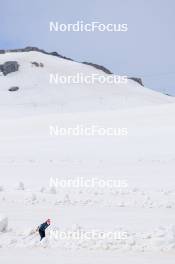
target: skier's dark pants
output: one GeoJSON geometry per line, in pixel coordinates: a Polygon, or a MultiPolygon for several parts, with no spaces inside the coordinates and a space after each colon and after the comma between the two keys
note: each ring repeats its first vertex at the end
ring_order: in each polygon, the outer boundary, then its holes
{"type": "Polygon", "coordinates": [[[40,240],[41,241],[45,236],[45,231],[44,231],[40,229],[39,228],[40,240]]]}

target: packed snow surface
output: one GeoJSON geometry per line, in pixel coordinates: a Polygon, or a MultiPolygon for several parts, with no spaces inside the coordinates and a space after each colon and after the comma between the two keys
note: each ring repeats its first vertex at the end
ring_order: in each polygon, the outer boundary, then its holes
{"type": "Polygon", "coordinates": [[[175,183],[174,179],[175,163],[175,102],[173,98],[167,96],[148,89],[131,80],[126,84],[103,85],[99,84],[90,85],[84,84],[61,85],[49,84],[49,73],[56,73],[68,75],[81,71],[85,74],[98,73],[105,74],[93,67],[43,54],[36,52],[26,53],[8,53],[0,55],[1,63],[8,61],[17,61],[20,65],[19,71],[0,78],[0,214],[7,216],[0,218],[0,262],[10,264],[9,249],[15,257],[13,263],[18,263],[21,258],[25,258],[25,263],[94,263],[130,263],[174,263],[175,245],[175,183]],[[127,134],[114,136],[109,135],[81,136],[70,135],[58,136],[50,134],[50,126],[56,126],[66,128],[75,128],[78,124],[84,127],[117,128],[127,128],[127,134]],[[84,239],[57,239],[50,235],[55,230],[61,232],[89,232],[95,229],[98,233],[112,232],[125,233],[125,239],[104,238],[84,239]],[[60,187],[50,186],[50,178],[61,181],[82,179],[87,180],[93,179],[107,181],[111,180],[126,184],[110,187],[97,186],[93,187],[75,186],[60,187]],[[43,242],[39,242],[39,234],[35,232],[38,225],[44,222],[47,218],[51,218],[52,223],[43,242]],[[19,86],[19,90],[13,93],[7,90],[13,86],[19,86]],[[45,67],[35,67],[32,62],[42,63],[45,67]]]}

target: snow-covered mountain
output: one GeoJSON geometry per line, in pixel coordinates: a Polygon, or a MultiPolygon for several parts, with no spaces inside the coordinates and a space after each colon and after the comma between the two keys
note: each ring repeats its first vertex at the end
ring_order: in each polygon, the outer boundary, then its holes
{"type": "Polygon", "coordinates": [[[172,98],[141,86],[138,82],[128,79],[126,83],[114,83],[110,84],[106,82],[104,84],[97,82],[88,84],[84,82],[77,84],[66,84],[50,82],[50,74],[62,76],[68,79],[68,76],[73,76],[80,74],[84,76],[101,75],[107,77],[110,75],[92,66],[44,53],[40,51],[16,52],[10,51],[0,55],[0,66],[8,62],[16,62],[20,68],[16,71],[3,76],[1,71],[0,80],[0,108],[1,116],[8,116],[26,114],[37,114],[57,112],[81,112],[114,110],[131,107],[135,107],[160,104],[166,103],[174,101],[172,98]],[[15,92],[10,92],[9,89],[13,90],[14,86],[19,90],[15,92]]]}

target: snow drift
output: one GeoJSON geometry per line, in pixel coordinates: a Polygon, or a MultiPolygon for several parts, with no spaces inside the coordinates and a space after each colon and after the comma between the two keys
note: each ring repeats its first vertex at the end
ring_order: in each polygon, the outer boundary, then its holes
{"type": "Polygon", "coordinates": [[[3,232],[7,231],[8,223],[8,218],[4,216],[1,216],[0,214],[0,232],[3,232]]]}

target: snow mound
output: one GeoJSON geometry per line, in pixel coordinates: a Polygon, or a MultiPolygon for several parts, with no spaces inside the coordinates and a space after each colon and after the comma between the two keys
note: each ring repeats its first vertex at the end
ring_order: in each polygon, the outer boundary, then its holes
{"type": "Polygon", "coordinates": [[[0,232],[4,232],[7,231],[8,223],[8,218],[4,216],[0,216],[0,232]]]}
{"type": "Polygon", "coordinates": [[[39,247],[48,248],[56,248],[70,250],[81,250],[79,249],[94,250],[122,251],[133,252],[165,252],[174,251],[175,247],[175,226],[162,227],[158,227],[157,229],[150,232],[142,233],[141,232],[137,233],[131,231],[127,231],[121,227],[115,228],[114,232],[117,234],[125,234],[125,237],[121,238],[107,237],[97,237],[101,234],[105,234],[105,230],[99,230],[98,236],[90,239],[84,239],[83,235],[87,232],[89,233],[89,229],[84,227],[84,228],[77,225],[76,227],[70,227],[63,230],[56,229],[52,229],[46,232],[46,238],[41,241],[38,232],[34,229],[27,230],[22,233],[16,233],[12,232],[5,234],[1,239],[1,246],[4,248],[8,247],[23,248],[35,248],[39,247]],[[67,234],[80,234],[79,231],[81,231],[81,239],[77,239],[73,238],[73,236],[68,239],[64,239],[60,237],[54,232],[58,230],[67,234]]]}
{"type": "Polygon", "coordinates": [[[19,185],[17,186],[17,190],[25,190],[24,183],[23,182],[19,182],[19,185]]]}

